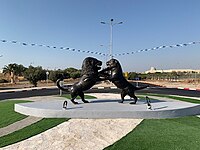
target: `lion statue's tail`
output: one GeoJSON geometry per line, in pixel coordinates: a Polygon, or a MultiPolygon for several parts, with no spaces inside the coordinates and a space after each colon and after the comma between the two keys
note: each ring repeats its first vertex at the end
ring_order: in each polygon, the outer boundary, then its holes
{"type": "Polygon", "coordinates": [[[136,90],[141,90],[146,88],[150,86],[148,84],[147,86],[137,87],[136,86],[136,90]]]}
{"type": "Polygon", "coordinates": [[[58,79],[56,82],[57,87],[63,91],[69,92],[69,89],[67,88],[65,88],[60,85],[60,81],[63,81],[63,79],[58,79]]]}

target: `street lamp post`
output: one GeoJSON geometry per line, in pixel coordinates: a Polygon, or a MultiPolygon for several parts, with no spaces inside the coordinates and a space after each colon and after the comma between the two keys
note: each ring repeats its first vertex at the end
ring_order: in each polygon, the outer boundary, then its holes
{"type": "Polygon", "coordinates": [[[113,58],[113,26],[118,24],[122,24],[124,22],[116,22],[118,23],[113,22],[114,20],[115,19],[111,19],[109,23],[105,22],[100,22],[103,24],[108,24],[110,27],[110,41],[109,48],[110,46],[109,50],[109,54],[111,59],[113,58]]]}
{"type": "Polygon", "coordinates": [[[46,77],[47,87],[48,85],[48,77],[49,73],[50,72],[46,71],[46,77]]]}
{"type": "MultiPolygon", "coordinates": [[[[106,52],[104,56],[103,54],[104,60],[104,67],[106,67],[106,61],[108,60],[108,56],[106,52]]],[[[106,51],[109,45],[105,46],[104,45],[100,45],[101,47],[105,47],[106,51]]]]}

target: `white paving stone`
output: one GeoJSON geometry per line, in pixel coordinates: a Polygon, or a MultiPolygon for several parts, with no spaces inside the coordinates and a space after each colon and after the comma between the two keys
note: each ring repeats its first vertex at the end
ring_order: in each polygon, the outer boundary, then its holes
{"type": "Polygon", "coordinates": [[[72,119],[40,134],[23,141],[0,149],[3,150],[42,150],[46,149],[51,150],[100,150],[112,144],[124,136],[135,128],[143,119],[72,119]]]}

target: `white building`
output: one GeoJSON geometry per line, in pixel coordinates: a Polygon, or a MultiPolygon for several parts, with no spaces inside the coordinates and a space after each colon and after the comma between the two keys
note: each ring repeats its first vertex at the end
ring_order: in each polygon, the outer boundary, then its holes
{"type": "Polygon", "coordinates": [[[145,71],[146,74],[151,73],[164,73],[179,72],[185,72],[192,73],[193,72],[200,73],[200,70],[186,69],[174,69],[162,70],[158,70],[154,67],[151,67],[150,70],[145,71]]]}

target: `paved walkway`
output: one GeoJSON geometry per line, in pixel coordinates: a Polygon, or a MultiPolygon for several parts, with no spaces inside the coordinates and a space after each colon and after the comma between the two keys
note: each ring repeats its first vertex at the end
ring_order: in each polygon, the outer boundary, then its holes
{"type": "Polygon", "coordinates": [[[15,144],[2,148],[0,149],[3,150],[42,150],[46,149],[51,150],[93,150],[93,149],[97,150],[101,150],[117,141],[134,129],[143,119],[72,119],[40,134],[15,144]]]}
{"type": "Polygon", "coordinates": [[[0,128],[0,137],[1,137],[3,136],[11,133],[21,129],[32,124],[37,122],[43,118],[34,117],[30,116],[29,116],[26,118],[21,120],[7,126],[2,128],[0,128]]]}
{"type": "MultiPolygon", "coordinates": [[[[101,150],[117,141],[134,129],[143,119],[70,119],[70,120],[59,125],[42,133],[32,137],[28,139],[6,147],[0,149],[1,150],[33,150],[37,149],[38,150],[42,150],[46,149],[51,150],[57,149],[62,150],[89,150],[93,149],[97,150],[101,150]]],[[[120,96],[120,94],[114,94],[100,93],[98,94],[89,94],[95,96],[98,98],[107,98],[118,99],[120,96]]],[[[24,98],[27,100],[37,101],[44,100],[52,100],[56,97],[52,96],[46,96],[44,97],[40,97],[24,98]]],[[[15,122],[13,128],[17,127],[15,122]]],[[[5,127],[11,132],[10,128],[5,127]]],[[[61,97],[60,97],[60,99],[66,99],[61,97]]],[[[29,119],[32,117],[28,117],[29,119]]]]}

